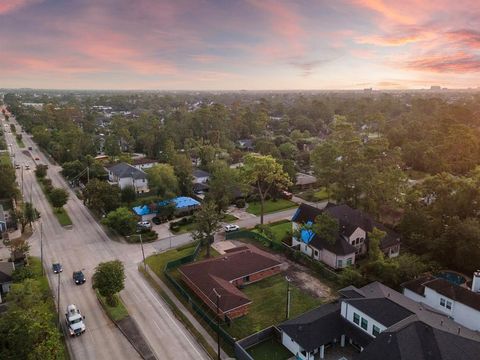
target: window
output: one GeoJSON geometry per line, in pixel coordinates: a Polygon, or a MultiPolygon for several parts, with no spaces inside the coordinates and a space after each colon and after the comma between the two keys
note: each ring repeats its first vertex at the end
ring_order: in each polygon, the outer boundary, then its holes
{"type": "Polygon", "coordinates": [[[353,265],[352,264],[352,258],[348,258],[346,261],[347,266],[353,265]]]}
{"type": "Polygon", "coordinates": [[[368,321],[364,318],[362,318],[361,321],[361,327],[365,330],[369,329],[368,328],[368,321]]]}
{"type": "Polygon", "coordinates": [[[376,337],[377,336],[380,334],[380,330],[377,326],[373,325],[372,334],[372,335],[376,337]]]}
{"type": "Polygon", "coordinates": [[[340,268],[342,267],[343,263],[341,259],[339,260],[337,260],[337,267],[340,268]]]}
{"type": "Polygon", "coordinates": [[[444,298],[441,298],[440,301],[440,305],[443,307],[445,307],[446,302],[444,298]]]}
{"type": "Polygon", "coordinates": [[[250,277],[248,274],[247,276],[243,277],[243,281],[245,282],[249,282],[250,281],[250,277]]]}
{"type": "Polygon", "coordinates": [[[446,303],[446,308],[450,310],[452,309],[452,302],[448,301],[446,303]]]}
{"type": "Polygon", "coordinates": [[[314,250],[315,257],[316,256],[320,255],[319,254],[318,250],[314,250]]]}
{"type": "Polygon", "coordinates": [[[360,321],[360,316],[356,313],[354,313],[353,316],[353,322],[358,325],[359,325],[360,321]]]}
{"type": "Polygon", "coordinates": [[[360,243],[363,243],[364,242],[364,238],[360,238],[360,243]]]}

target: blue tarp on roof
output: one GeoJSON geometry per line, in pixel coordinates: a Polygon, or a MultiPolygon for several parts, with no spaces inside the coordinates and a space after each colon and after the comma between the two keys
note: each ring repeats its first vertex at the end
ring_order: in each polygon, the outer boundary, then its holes
{"type": "MultiPolygon", "coordinates": [[[[165,200],[157,203],[158,206],[165,206],[173,202],[176,209],[181,209],[189,207],[198,206],[200,205],[200,202],[192,198],[188,197],[179,197],[168,200],[165,200]]],[[[138,216],[142,216],[147,215],[153,213],[148,205],[144,205],[142,206],[137,206],[132,209],[138,216]]]]}
{"type": "MultiPolygon", "coordinates": [[[[314,231],[310,229],[306,228],[307,229],[302,229],[300,233],[300,237],[303,242],[307,244],[309,244],[312,240],[315,235],[314,231]]],[[[310,221],[305,224],[311,226],[313,223],[310,221]]]]}

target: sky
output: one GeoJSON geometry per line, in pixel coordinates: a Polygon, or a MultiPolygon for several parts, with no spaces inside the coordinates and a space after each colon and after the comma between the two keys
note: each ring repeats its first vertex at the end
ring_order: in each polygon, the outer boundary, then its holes
{"type": "Polygon", "coordinates": [[[480,0],[189,0],[0,0],[0,88],[115,89],[212,90],[364,89],[400,89],[429,88],[432,84],[450,88],[480,87],[480,0]]]}

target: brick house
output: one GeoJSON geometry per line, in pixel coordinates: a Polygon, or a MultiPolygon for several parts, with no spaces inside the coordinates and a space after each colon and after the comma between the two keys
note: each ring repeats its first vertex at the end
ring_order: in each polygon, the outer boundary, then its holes
{"type": "Polygon", "coordinates": [[[215,313],[223,319],[227,318],[233,319],[247,314],[252,301],[238,288],[250,284],[279,273],[282,264],[271,255],[252,246],[243,246],[226,251],[226,254],[220,257],[205,260],[181,266],[179,271],[185,284],[215,313]],[[219,296],[217,313],[217,293],[219,296]]]}

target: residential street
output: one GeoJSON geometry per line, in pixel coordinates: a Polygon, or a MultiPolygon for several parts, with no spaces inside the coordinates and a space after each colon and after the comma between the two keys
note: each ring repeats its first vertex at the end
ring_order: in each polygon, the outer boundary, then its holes
{"type": "MultiPolygon", "coordinates": [[[[64,271],[61,276],[60,306],[62,314],[69,303],[77,304],[86,317],[87,332],[82,336],[66,340],[74,359],[139,359],[140,357],[131,345],[104,313],[91,287],[91,278],[95,267],[99,262],[118,259],[124,262],[127,276],[125,289],[121,294],[132,316],[143,330],[148,342],[159,359],[205,359],[209,357],[178,321],[173,316],[164,302],[148,285],[137,270],[138,264],[141,260],[140,246],[112,242],[79,199],[69,189],[70,197],[66,208],[73,222],[72,229],[61,228],[35,178],[34,171],[34,160],[23,153],[29,146],[33,147],[32,154],[39,157],[41,163],[49,164],[48,175],[52,180],[54,186],[67,188],[66,183],[59,173],[61,167],[52,165],[40,151],[27,134],[23,134],[26,148],[22,150],[18,147],[13,134],[6,132],[6,140],[15,155],[14,161],[20,165],[30,164],[30,170],[23,170],[23,185],[24,195],[27,202],[31,199],[35,207],[40,211],[43,230],[44,261],[52,290],[56,295],[57,277],[50,269],[52,263],[56,261],[63,263],[64,271]],[[87,284],[79,286],[73,285],[72,272],[83,268],[87,279],[87,284]]],[[[38,223],[30,242],[32,246],[31,253],[36,256],[40,256],[40,233],[38,223]]],[[[146,247],[147,254],[162,249],[162,245],[150,245],[146,247]]],[[[189,241],[188,237],[171,240],[174,245],[189,241]]],[[[17,170],[17,177],[20,187],[22,181],[21,170],[17,170]]]]}

